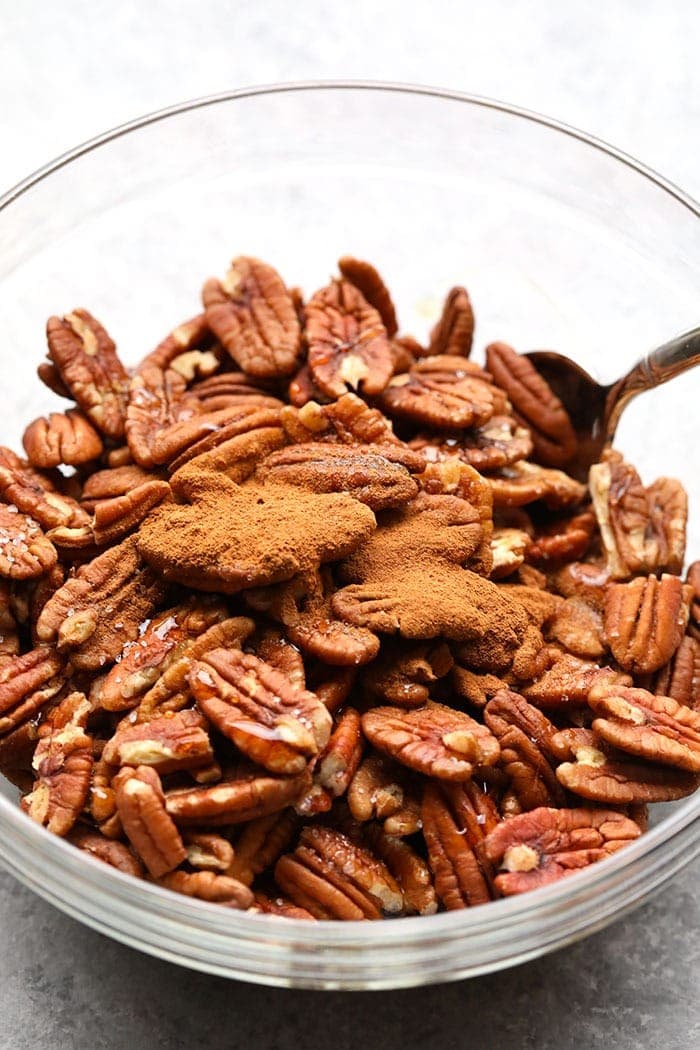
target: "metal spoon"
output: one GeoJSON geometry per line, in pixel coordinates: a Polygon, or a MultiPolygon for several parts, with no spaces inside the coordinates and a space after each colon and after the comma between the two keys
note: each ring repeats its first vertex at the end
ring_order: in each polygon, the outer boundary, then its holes
{"type": "Polygon", "coordinates": [[[587,478],[588,468],[599,459],[603,449],[611,443],[622,413],[629,402],[640,393],[658,386],[700,363],[700,326],[679,335],[651,352],[632,367],[623,377],[608,385],[599,384],[582,368],[566,356],[550,351],[534,351],[526,355],[534,365],[566,407],[578,437],[577,454],[566,467],[567,471],[582,480],[587,478]]]}

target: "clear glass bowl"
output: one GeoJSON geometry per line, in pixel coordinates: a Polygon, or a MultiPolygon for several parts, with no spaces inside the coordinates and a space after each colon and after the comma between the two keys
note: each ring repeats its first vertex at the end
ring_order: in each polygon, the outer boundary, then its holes
{"type": "MultiPolygon", "coordinates": [[[[106,134],[47,166],[0,199],[0,306],[6,395],[2,441],[17,447],[25,421],[52,407],[52,397],[35,379],[46,316],[84,304],[106,323],[128,364],[140,359],[177,322],[196,313],[202,278],[223,271],[232,254],[254,254],[273,262],[287,278],[311,291],[326,281],[339,254],[350,252],[376,262],[394,292],[405,331],[424,336],[449,285],[465,283],[477,310],[477,345],[500,337],[523,349],[551,346],[577,358],[600,379],[611,379],[646,349],[699,320],[700,209],[680,191],[616,150],[550,120],[499,103],[422,88],[351,83],[297,85],[241,91],[176,107],[106,134]]],[[[638,841],[611,858],[546,889],[462,912],[365,924],[311,923],[236,913],[130,879],[82,854],[24,817],[7,783],[0,798],[0,860],[17,878],[73,917],[125,943],[195,969],[267,984],[350,989],[395,987],[450,980],[512,965],[596,931],[648,897],[700,851],[700,795],[662,811],[663,819],[638,841]]],[[[700,483],[688,452],[698,425],[688,407],[700,394],[695,373],[636,403],[625,418],[618,438],[648,479],[665,472],[681,477],[699,507],[700,483]]],[[[697,518],[692,519],[688,549],[699,552],[697,518]]]]}

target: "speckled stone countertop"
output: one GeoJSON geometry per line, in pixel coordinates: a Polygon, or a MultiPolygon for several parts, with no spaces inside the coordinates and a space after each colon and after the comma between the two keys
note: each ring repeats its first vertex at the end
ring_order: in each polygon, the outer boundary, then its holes
{"type": "MultiPolygon", "coordinates": [[[[179,100],[251,83],[335,77],[420,81],[505,99],[559,118],[609,140],[700,197],[697,129],[700,118],[700,66],[697,61],[700,10],[694,0],[610,0],[604,5],[507,0],[492,4],[438,0],[413,4],[359,0],[345,6],[310,0],[291,6],[279,0],[235,7],[225,0],[202,0],[198,3],[68,0],[55,4],[0,0],[0,134],[0,191],[73,144],[125,120],[179,100]]],[[[547,1047],[685,1050],[700,1045],[700,897],[696,889],[700,868],[695,863],[644,907],[577,945],[509,971],[442,987],[386,993],[342,994],[265,989],[193,973],[135,952],[76,924],[0,872],[0,1050],[33,1050],[38,1047],[101,1050],[204,1047],[272,1050],[486,1046],[503,1050],[547,1047]]]]}

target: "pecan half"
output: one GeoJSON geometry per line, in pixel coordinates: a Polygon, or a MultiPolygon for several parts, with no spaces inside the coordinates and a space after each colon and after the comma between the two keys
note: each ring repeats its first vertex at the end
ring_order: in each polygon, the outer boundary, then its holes
{"type": "Polygon", "coordinates": [[[669,801],[680,799],[693,792],[700,782],[699,775],[641,761],[635,761],[603,741],[592,731],[578,728],[560,731],[553,738],[553,747],[563,753],[568,760],[557,766],[556,775],[560,783],[569,790],[584,798],[607,805],[623,805],[669,801]]]}
{"type": "Polygon", "coordinates": [[[189,641],[201,634],[209,627],[224,620],[227,614],[225,606],[219,602],[209,603],[205,601],[191,602],[167,610],[151,621],[140,625],[138,639],[126,643],[119,655],[118,661],[101,682],[95,693],[95,699],[104,710],[113,711],[126,710],[137,705],[142,695],[154,686],[165,670],[181,656],[189,641]]]}
{"type": "MultiPolygon", "coordinates": [[[[214,347],[214,337],[207,323],[205,315],[202,313],[178,325],[141,361],[138,370],[154,365],[161,369],[165,369],[174,365],[183,377],[190,380],[193,378],[188,367],[194,353],[204,354],[209,353],[213,360],[211,367],[215,370],[219,363],[215,353],[210,353],[214,347]]],[[[198,375],[201,369],[196,369],[198,375]]],[[[207,365],[204,370],[208,373],[207,365]]]]}
{"type": "Polygon", "coordinates": [[[270,897],[258,891],[254,895],[254,904],[249,910],[280,917],[312,921],[316,921],[314,916],[304,908],[299,907],[280,895],[270,897]]]}
{"type": "Polygon", "coordinates": [[[202,299],[206,314],[206,321],[230,355],[245,372],[254,377],[274,377],[291,375],[297,366],[301,350],[301,330],[291,295],[277,272],[269,265],[251,257],[239,257],[234,259],[224,280],[209,279],[202,289],[202,299]]]}
{"type": "MultiPolygon", "coordinates": [[[[291,405],[285,406],[280,413],[281,422],[290,440],[295,443],[303,443],[311,441],[333,441],[348,445],[395,445],[410,455],[406,446],[394,435],[391,423],[378,409],[372,408],[360,397],[350,391],[326,406],[311,400],[298,409],[291,405]]],[[[382,453],[387,456],[390,451],[382,447],[382,453]]]]}
{"type": "Polygon", "coordinates": [[[198,870],[217,872],[221,874],[229,874],[234,858],[234,851],[231,843],[220,835],[210,832],[189,831],[183,834],[183,840],[187,853],[187,863],[198,870]]]}
{"type": "Polygon", "coordinates": [[[494,507],[519,507],[541,500],[548,509],[557,510],[576,506],[582,502],[586,494],[585,486],[559,470],[544,467],[525,461],[521,461],[503,469],[487,478],[492,491],[494,507]]]}
{"type": "Polygon", "coordinates": [[[129,847],[121,842],[110,839],[101,834],[82,827],[76,826],[68,835],[68,841],[100,862],[105,863],[123,873],[139,878],[143,878],[145,873],[144,867],[129,847]]]}
{"type": "MultiPolygon", "coordinates": [[[[318,493],[345,492],[376,511],[399,506],[409,501],[418,494],[418,485],[404,466],[391,461],[371,446],[350,448],[346,446],[310,442],[302,445],[283,449],[268,456],[258,469],[258,476],[275,483],[297,486],[318,493]]],[[[415,465],[420,469],[424,465],[420,462],[415,465]]]]}
{"type": "Polygon", "coordinates": [[[365,736],[377,748],[410,768],[438,779],[461,781],[470,779],[476,766],[491,766],[499,759],[500,749],[496,740],[487,728],[461,712],[430,701],[425,707],[415,710],[405,710],[393,707],[377,707],[363,715],[362,726],[365,736]]]}
{"type": "Polygon", "coordinates": [[[389,337],[396,335],[398,328],[395,308],[388,289],[377,270],[368,262],[349,256],[343,256],[338,262],[339,271],[344,278],[357,288],[368,304],[378,312],[389,337]]]}
{"type": "Polygon", "coordinates": [[[519,354],[505,343],[492,343],[486,349],[486,366],[496,382],[507,394],[512,405],[514,416],[529,428],[534,446],[533,458],[545,466],[560,467],[567,463],[576,452],[577,440],[573,426],[565,407],[529,359],[519,354]]]}
{"type": "Polygon", "coordinates": [[[0,446],[0,497],[9,504],[16,506],[18,510],[31,516],[42,528],[49,529],[62,525],[79,526],[87,522],[88,516],[75,500],[57,491],[56,486],[48,477],[28,465],[9,449],[0,446]]]}
{"type": "Polygon", "coordinates": [[[210,764],[213,759],[213,752],[203,719],[197,710],[168,713],[147,723],[122,724],[107,743],[102,754],[104,761],[115,766],[151,767],[162,775],[179,770],[196,768],[210,764]]]}
{"type": "Polygon", "coordinates": [[[689,634],[684,637],[672,658],[654,677],[652,691],[656,694],[667,696],[688,707],[700,710],[700,640],[689,634]]]}
{"type": "Polygon", "coordinates": [[[158,474],[144,469],[134,464],[130,463],[121,466],[108,468],[89,475],[84,484],[81,497],[81,505],[88,513],[94,513],[95,508],[101,501],[110,501],[115,498],[126,495],[143,484],[155,480],[159,480],[158,474]]]}
{"type": "Polygon", "coordinates": [[[557,519],[537,529],[537,533],[528,545],[525,556],[528,562],[548,568],[552,563],[575,560],[583,557],[591,542],[597,524],[595,516],[589,509],[578,514],[557,519]]]}
{"type": "Polygon", "coordinates": [[[636,470],[624,461],[620,453],[610,450],[605,455],[603,461],[590,468],[589,485],[607,559],[609,574],[616,579],[625,579],[634,574],[643,574],[665,570],[671,573],[680,573],[684,559],[687,512],[687,496],[679,482],[662,477],[645,489],[636,470]]]}
{"type": "Polygon", "coordinates": [[[30,517],[19,512],[16,506],[0,504],[0,576],[16,580],[21,580],[39,577],[51,570],[57,561],[57,553],[50,539],[46,537],[39,525],[30,517]]]}
{"type": "Polygon", "coordinates": [[[695,638],[700,641],[700,561],[696,561],[689,566],[686,581],[691,590],[691,596],[690,613],[688,629],[690,634],[695,638]]]}
{"type": "Polygon", "coordinates": [[[312,382],[329,398],[339,398],[349,390],[361,389],[364,394],[376,395],[384,389],[393,372],[394,354],[379,312],[370,305],[355,285],[346,280],[341,279],[316,292],[306,305],[306,336],[308,343],[308,361],[312,382]]]}
{"type": "Polygon", "coordinates": [[[657,670],[667,663],[681,642],[689,616],[690,588],[677,577],[664,574],[659,580],[656,576],[638,577],[628,583],[610,584],[606,594],[605,617],[605,635],[607,643],[616,660],[623,669],[635,673],[649,673],[657,670]]]}
{"type": "Polygon", "coordinates": [[[499,871],[494,880],[495,887],[504,897],[550,884],[611,854],[639,836],[640,830],[636,823],[619,813],[600,809],[562,809],[540,808],[504,821],[488,834],[483,845],[484,856],[499,871]]]}
{"type": "Polygon", "coordinates": [[[164,586],[140,560],[133,537],[111,548],[78,570],[44,605],[36,625],[37,636],[41,642],[55,642],[60,651],[69,651],[72,665],[81,670],[95,670],[112,661],[122,650],[125,641],[136,639],[141,622],[152,614],[154,607],[164,594],[164,586]]]}
{"type": "Polygon", "coordinates": [[[449,291],[444,303],[441,317],[432,330],[428,350],[428,356],[437,355],[459,355],[468,358],[471,352],[474,329],[474,315],[469,296],[464,287],[456,286],[449,291]]]}
{"type": "Polygon", "coordinates": [[[347,799],[351,814],[356,821],[365,822],[375,819],[384,820],[397,814],[404,807],[410,788],[406,768],[377,752],[372,752],[363,759],[348,788],[347,799]]]}
{"type": "Polygon", "coordinates": [[[549,760],[550,740],[556,730],[553,724],[539,711],[518,694],[508,690],[504,690],[491,699],[484,710],[484,721],[498,741],[501,751],[499,764],[510,780],[510,791],[517,798],[520,811],[531,810],[543,805],[563,806],[565,802],[565,796],[549,760]]]}
{"type": "Polygon", "coordinates": [[[438,903],[429,868],[425,862],[403,839],[387,834],[375,824],[364,829],[364,836],[373,854],[383,862],[396,880],[402,892],[404,904],[404,914],[430,915],[437,911],[438,903]]]}
{"type": "Polygon", "coordinates": [[[78,528],[59,527],[49,531],[49,539],[64,551],[90,549],[116,543],[138,526],[156,505],[170,497],[170,487],[166,481],[150,480],[132,489],[124,495],[107,500],[101,500],[95,505],[93,520],[78,528]]]}
{"type": "Polygon", "coordinates": [[[126,411],[128,376],[117,355],[115,344],[100,323],[87,310],[77,309],[63,318],[51,317],[47,323],[48,355],[58,370],[63,383],[92,422],[106,436],[116,439],[123,437],[126,411]]]}
{"type": "Polygon", "coordinates": [[[331,716],[323,704],[310,692],[293,686],[282,674],[253,655],[233,650],[216,649],[194,664],[188,676],[191,689],[199,707],[210,721],[247,756],[274,773],[294,774],[302,772],[310,758],[317,754],[328,742],[332,724],[331,716]]]}
{"type": "Polygon", "coordinates": [[[605,741],[625,752],[648,760],[695,773],[700,773],[700,714],[668,697],[656,696],[642,689],[610,686],[601,684],[592,688],[588,696],[589,705],[596,716],[592,724],[593,731],[605,741]]]}
{"type": "Polygon", "coordinates": [[[178,870],[169,872],[158,879],[159,884],[166,888],[185,895],[237,909],[246,909],[252,905],[254,900],[252,892],[235,879],[209,871],[201,871],[190,873],[178,870]]]}
{"type": "Polygon", "coordinates": [[[338,717],[328,742],[318,761],[314,779],[335,798],[344,795],[357,770],[362,757],[363,743],[360,714],[353,707],[345,707],[338,717]]]}
{"type": "Polygon", "coordinates": [[[512,574],[522,565],[525,559],[525,553],[530,541],[529,535],[522,530],[511,528],[495,528],[491,540],[492,560],[491,579],[502,579],[512,574]]]}
{"type": "Polygon", "coordinates": [[[425,787],[422,809],[423,832],[427,847],[429,864],[434,876],[436,894],[447,910],[456,910],[485,903],[491,899],[488,882],[476,852],[486,833],[498,822],[498,815],[489,798],[473,785],[456,786],[446,794],[437,784],[428,782],[425,787]]]}
{"type": "Polygon", "coordinates": [[[37,776],[32,793],[22,800],[22,806],[31,818],[59,836],[66,836],[78,819],[87,799],[93,763],[92,738],[85,732],[85,724],[89,710],[88,702],[82,693],[72,693],[61,703],[62,711],[46,729],[47,733],[39,739],[32,763],[37,776]]]}
{"type": "Polygon", "coordinates": [[[527,458],[532,450],[532,442],[528,430],[518,424],[512,416],[494,415],[487,423],[475,429],[441,435],[420,434],[411,440],[410,446],[422,452],[428,461],[436,461],[449,457],[456,457],[483,472],[493,471],[527,458]]]}
{"type": "Polygon", "coordinates": [[[385,865],[367,850],[353,843],[340,832],[319,826],[309,826],[302,831],[299,845],[294,853],[281,857],[275,867],[275,879],[282,889],[296,903],[320,919],[332,918],[348,920],[379,919],[384,914],[397,914],[403,910],[403,896],[399,886],[385,865]]]}
{"type": "Polygon", "coordinates": [[[484,426],[494,415],[503,414],[507,408],[507,402],[503,393],[491,383],[490,376],[477,365],[463,357],[451,355],[440,355],[418,361],[409,371],[393,377],[379,399],[380,406],[391,416],[439,429],[456,430],[484,426]]]}
{"type": "Polygon", "coordinates": [[[275,863],[284,850],[289,846],[298,824],[297,816],[293,810],[288,809],[278,813],[274,813],[251,821],[245,824],[235,842],[234,857],[227,873],[247,886],[252,885],[256,877],[275,863]]]}
{"type": "Polygon", "coordinates": [[[627,686],[632,684],[631,678],[609,667],[602,667],[595,662],[584,660],[570,654],[562,654],[557,656],[551,667],[538,676],[534,682],[522,687],[522,693],[537,706],[547,709],[555,709],[565,710],[572,706],[581,706],[586,704],[590,688],[599,683],[609,683],[627,686]]]}
{"type": "Polygon", "coordinates": [[[35,716],[47,702],[57,694],[64,684],[63,672],[65,661],[54,649],[41,646],[26,653],[6,659],[0,669],[0,736],[14,729],[35,716]]]}
{"type": "Polygon", "coordinates": [[[182,645],[171,651],[172,661],[166,656],[165,666],[159,678],[143,696],[136,711],[136,720],[149,722],[157,713],[161,714],[171,710],[179,710],[191,702],[188,675],[196,659],[217,648],[240,648],[253,632],[255,624],[247,617],[235,617],[219,620],[218,614],[210,627],[204,616],[200,622],[196,610],[184,623],[193,636],[182,645]]]}
{"type": "Polygon", "coordinates": [[[452,655],[446,643],[439,642],[435,644],[421,644],[409,646],[396,646],[387,642],[378,659],[374,661],[362,676],[362,685],[372,694],[386,703],[402,707],[420,707],[430,698],[430,686],[447,675],[455,664],[452,655]]]}
{"type": "Polygon", "coordinates": [[[165,801],[159,776],[155,770],[146,766],[140,766],[135,769],[126,768],[115,777],[116,803],[124,830],[133,847],[154,878],[159,878],[175,868],[185,860],[187,855],[181,836],[165,808],[165,801]]]}
{"type": "Polygon", "coordinates": [[[569,598],[558,608],[546,629],[546,638],[560,643],[568,652],[586,659],[598,660],[603,657],[606,651],[606,645],[602,614],[580,598],[569,598]]]}
{"type": "Polygon", "coordinates": [[[48,419],[43,417],[38,418],[25,429],[22,441],[29,462],[34,466],[47,469],[54,468],[60,464],[71,465],[78,465],[86,463],[99,457],[103,450],[103,443],[99,434],[82,413],[76,410],[69,410],[65,413],[51,413],[48,419]]]}
{"type": "Polygon", "coordinates": [[[201,412],[201,406],[197,399],[186,393],[186,382],[180,374],[172,369],[164,370],[155,364],[142,366],[130,383],[125,429],[128,446],[136,463],[143,468],[150,468],[175,456],[169,446],[164,451],[156,446],[156,439],[162,432],[179,423],[191,420],[201,412]]]}
{"type": "Polygon", "coordinates": [[[176,789],[169,791],[166,797],[166,809],[178,825],[187,826],[195,825],[222,826],[244,823],[282,810],[293,804],[311,785],[311,773],[307,770],[296,776],[274,776],[259,768],[236,771],[232,776],[227,776],[222,782],[212,786],[176,789]]]}
{"type": "Polygon", "coordinates": [[[298,649],[279,630],[272,628],[264,628],[256,633],[251,642],[251,647],[256,656],[282,673],[292,686],[304,689],[306,685],[306,672],[303,659],[298,649]]]}

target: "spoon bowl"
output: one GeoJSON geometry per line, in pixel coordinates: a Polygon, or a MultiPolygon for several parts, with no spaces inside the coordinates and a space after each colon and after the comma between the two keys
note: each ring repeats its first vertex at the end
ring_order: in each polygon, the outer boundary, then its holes
{"type": "Polygon", "coordinates": [[[580,480],[586,480],[590,466],[599,460],[604,449],[611,444],[622,413],[631,400],[639,394],[659,386],[690,369],[700,362],[700,326],[681,334],[652,351],[638,362],[618,380],[606,385],[598,383],[577,363],[564,355],[551,351],[533,351],[526,355],[566,408],[577,436],[577,449],[574,457],[566,466],[567,471],[580,480]]]}

